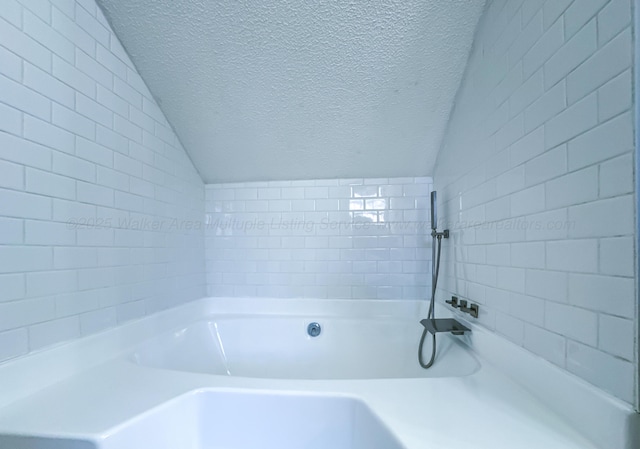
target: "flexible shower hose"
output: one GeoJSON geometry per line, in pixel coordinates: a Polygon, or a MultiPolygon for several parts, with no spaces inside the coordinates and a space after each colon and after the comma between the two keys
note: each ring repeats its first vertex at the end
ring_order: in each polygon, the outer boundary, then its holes
{"type": "MultiPolygon", "coordinates": [[[[439,272],[441,249],[441,243],[442,235],[433,236],[432,251],[432,289],[430,303],[427,316],[427,319],[431,319],[435,318],[434,313],[435,296],[439,272]],[[436,249],[436,242],[437,244],[437,252],[436,249]]],[[[421,367],[427,369],[433,365],[436,353],[436,334],[432,333],[432,350],[429,362],[424,363],[422,355],[424,342],[428,331],[425,326],[421,337],[418,352],[418,360],[421,367]]]]}

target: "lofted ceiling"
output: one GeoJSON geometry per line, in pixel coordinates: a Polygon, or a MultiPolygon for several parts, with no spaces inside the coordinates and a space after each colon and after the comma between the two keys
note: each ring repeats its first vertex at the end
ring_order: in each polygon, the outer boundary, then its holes
{"type": "Polygon", "coordinates": [[[178,135],[205,182],[219,182],[357,177],[417,176],[431,174],[485,0],[97,0],[178,135]]]}

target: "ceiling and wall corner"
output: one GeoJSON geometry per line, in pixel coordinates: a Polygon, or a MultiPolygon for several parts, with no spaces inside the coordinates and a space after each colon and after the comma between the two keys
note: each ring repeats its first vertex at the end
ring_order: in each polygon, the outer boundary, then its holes
{"type": "Polygon", "coordinates": [[[361,177],[418,176],[431,174],[484,4],[484,0],[291,1],[119,0],[97,0],[206,182],[216,182],[361,177]]]}

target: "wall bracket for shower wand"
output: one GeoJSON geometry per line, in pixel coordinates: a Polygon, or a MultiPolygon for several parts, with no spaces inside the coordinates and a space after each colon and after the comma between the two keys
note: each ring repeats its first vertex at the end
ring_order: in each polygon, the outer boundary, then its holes
{"type": "Polygon", "coordinates": [[[447,229],[441,232],[437,232],[434,228],[434,230],[432,230],[431,235],[433,237],[439,237],[443,238],[448,239],[450,235],[450,231],[447,229]]]}

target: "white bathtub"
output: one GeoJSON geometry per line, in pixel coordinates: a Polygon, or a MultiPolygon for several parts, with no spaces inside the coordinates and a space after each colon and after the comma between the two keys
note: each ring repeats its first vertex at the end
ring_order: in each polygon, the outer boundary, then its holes
{"type": "MultiPolygon", "coordinates": [[[[362,318],[309,314],[305,315],[223,315],[196,322],[149,340],[132,352],[131,359],[140,365],[171,370],[242,377],[294,379],[365,379],[388,378],[455,377],[473,374],[480,366],[476,358],[455,337],[444,334],[438,336],[436,364],[429,370],[422,369],[417,362],[417,351],[422,328],[417,319],[383,316],[379,317],[371,316],[362,318]],[[318,336],[312,338],[307,332],[308,324],[318,322],[322,330],[318,336]]],[[[431,350],[431,338],[427,338],[424,350],[427,357],[431,350]]]]}
{"type": "MultiPolygon", "coordinates": [[[[524,449],[585,449],[608,448],[633,449],[640,447],[639,416],[633,409],[499,337],[467,322],[472,331],[469,336],[439,336],[436,364],[426,371],[418,367],[417,350],[426,303],[421,301],[344,301],[247,298],[205,298],[93,336],[33,354],[0,367],[0,431],[0,447],[39,449],[149,447],[170,449],[191,440],[193,449],[224,447],[241,437],[253,438],[244,447],[311,447],[305,441],[317,442],[320,447],[406,449],[491,449],[513,447],[524,449]],[[315,339],[307,335],[307,325],[312,321],[320,323],[324,331],[315,339]],[[307,438],[318,433],[322,438],[307,438]],[[269,431],[256,432],[262,426],[269,431]]],[[[444,317],[449,309],[437,307],[438,316],[444,317]]]]}

